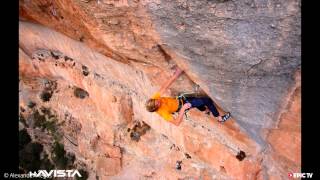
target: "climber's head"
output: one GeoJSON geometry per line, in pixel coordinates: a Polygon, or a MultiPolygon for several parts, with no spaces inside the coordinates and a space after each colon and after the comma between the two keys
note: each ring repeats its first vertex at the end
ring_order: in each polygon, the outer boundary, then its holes
{"type": "Polygon", "coordinates": [[[160,107],[161,103],[159,99],[151,99],[147,100],[145,105],[147,110],[150,112],[154,112],[155,111],[160,107]]]}

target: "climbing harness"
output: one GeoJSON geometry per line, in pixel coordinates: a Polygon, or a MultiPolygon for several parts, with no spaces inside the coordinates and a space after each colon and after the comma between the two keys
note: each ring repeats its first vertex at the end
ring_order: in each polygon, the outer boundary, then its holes
{"type": "MultiPolygon", "coordinates": [[[[199,95],[199,90],[200,86],[196,84],[193,88],[194,88],[194,92],[185,92],[179,93],[179,95],[175,98],[178,99],[179,103],[179,107],[177,111],[179,112],[182,107],[187,101],[187,97],[198,97],[199,95]]],[[[190,109],[186,109],[184,113],[187,120],[188,120],[187,112],[191,109],[189,108],[190,109]]]]}

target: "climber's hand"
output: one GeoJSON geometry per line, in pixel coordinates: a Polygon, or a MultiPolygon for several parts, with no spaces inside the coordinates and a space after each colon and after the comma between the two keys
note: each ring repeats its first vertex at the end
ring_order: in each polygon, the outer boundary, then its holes
{"type": "Polygon", "coordinates": [[[176,126],[180,126],[178,125],[182,122],[183,116],[184,114],[186,109],[191,108],[191,104],[189,103],[184,104],[183,106],[180,110],[177,118],[172,120],[173,121],[169,121],[172,123],[176,125],[176,126]]]}
{"type": "Polygon", "coordinates": [[[191,108],[192,105],[189,103],[187,103],[183,105],[184,110],[185,109],[187,109],[191,108]]]}
{"type": "Polygon", "coordinates": [[[183,71],[184,70],[180,69],[177,65],[175,68],[175,71],[174,76],[179,76],[183,71]]]}

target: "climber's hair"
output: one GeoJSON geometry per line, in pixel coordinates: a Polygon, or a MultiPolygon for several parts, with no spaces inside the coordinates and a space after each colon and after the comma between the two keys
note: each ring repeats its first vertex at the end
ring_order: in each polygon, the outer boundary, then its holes
{"type": "Polygon", "coordinates": [[[156,105],[156,100],[154,99],[148,99],[145,104],[146,108],[149,112],[153,112],[157,110],[158,108],[156,105]]]}

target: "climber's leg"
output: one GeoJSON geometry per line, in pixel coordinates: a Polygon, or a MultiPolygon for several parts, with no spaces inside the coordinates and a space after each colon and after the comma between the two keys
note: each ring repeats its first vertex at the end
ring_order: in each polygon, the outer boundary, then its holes
{"type": "Polygon", "coordinates": [[[210,99],[212,98],[205,97],[201,98],[201,99],[205,105],[206,106],[207,106],[212,113],[214,117],[219,117],[219,113],[212,100],[210,99]]]}
{"type": "Polygon", "coordinates": [[[214,117],[218,118],[219,123],[220,122],[224,122],[230,118],[231,116],[230,112],[228,112],[222,116],[220,116],[218,111],[212,100],[213,99],[207,98],[203,98],[203,102],[204,101],[206,105],[210,110],[214,116],[214,117]]]}
{"type": "Polygon", "coordinates": [[[206,107],[204,106],[195,107],[197,108],[197,109],[201,111],[205,111],[206,109],[206,107]]]}
{"type": "Polygon", "coordinates": [[[219,122],[223,122],[230,118],[231,116],[231,114],[229,112],[222,116],[221,117],[212,99],[208,97],[189,97],[185,99],[187,100],[186,101],[192,104],[191,108],[195,107],[201,111],[205,110],[204,107],[208,107],[208,109],[212,112],[213,116],[217,118],[219,122]]]}
{"type": "Polygon", "coordinates": [[[212,112],[215,117],[218,117],[219,115],[219,114],[212,101],[209,97],[187,97],[186,100],[187,102],[191,103],[192,107],[194,108],[194,107],[201,111],[205,111],[207,108],[208,107],[211,112],[212,112]]]}
{"type": "Polygon", "coordinates": [[[197,108],[201,111],[205,110],[204,107],[205,109],[205,104],[202,100],[201,98],[191,97],[186,97],[186,102],[190,103],[192,105],[191,108],[197,108]]]}

